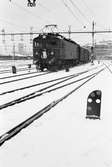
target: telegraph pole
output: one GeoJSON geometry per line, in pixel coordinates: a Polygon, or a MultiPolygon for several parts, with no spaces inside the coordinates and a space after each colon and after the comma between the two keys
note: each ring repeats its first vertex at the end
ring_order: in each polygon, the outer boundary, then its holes
{"type": "Polygon", "coordinates": [[[94,49],[94,41],[95,29],[94,31],[95,27],[95,24],[93,20],[92,25],[92,46],[94,49]]]}
{"type": "Polygon", "coordinates": [[[5,29],[2,29],[2,41],[5,45],[5,29]]]}
{"type": "Polygon", "coordinates": [[[94,52],[94,41],[95,29],[95,24],[93,20],[92,25],[92,41],[91,54],[91,62],[93,65],[94,55],[95,57],[94,52]]]}
{"type": "Polygon", "coordinates": [[[69,39],[71,39],[71,26],[69,26],[68,29],[69,39]]]}
{"type": "Polygon", "coordinates": [[[15,65],[15,44],[13,44],[13,55],[14,67],[15,65]]]}
{"type": "Polygon", "coordinates": [[[14,65],[12,67],[12,73],[15,74],[16,74],[16,73],[15,60],[15,44],[13,44],[13,57],[14,65]]]}

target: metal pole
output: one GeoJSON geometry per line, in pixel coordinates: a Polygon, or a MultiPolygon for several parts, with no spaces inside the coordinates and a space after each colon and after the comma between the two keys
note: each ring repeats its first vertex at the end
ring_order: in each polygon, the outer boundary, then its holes
{"type": "Polygon", "coordinates": [[[14,65],[12,67],[12,73],[15,74],[16,74],[16,73],[15,60],[15,44],[13,44],[13,61],[14,65]]]}
{"type": "Polygon", "coordinates": [[[94,52],[94,41],[95,29],[94,31],[95,24],[93,20],[92,25],[92,41],[91,54],[91,62],[93,65],[94,55],[95,57],[94,52]]]}
{"type": "Polygon", "coordinates": [[[92,25],[92,45],[94,49],[94,38],[95,32],[94,27],[95,29],[95,24],[93,20],[92,25]]]}
{"type": "MultiPolygon", "coordinates": [[[[29,32],[23,33],[24,32],[20,32],[16,33],[13,33],[14,37],[16,35],[20,35],[18,36],[23,35],[28,35],[32,34],[33,35],[38,35],[42,33],[40,32],[35,32],[29,33],[31,32],[27,33],[29,32]]],[[[69,33],[74,34],[92,34],[92,31],[72,31],[69,33]]],[[[102,34],[107,33],[112,33],[112,30],[107,30],[109,31],[105,30],[102,30],[98,31],[94,31],[94,34],[101,34],[104,33],[102,34]]],[[[60,31],[57,33],[62,34],[68,34],[68,31],[61,31],[63,32],[60,31]]],[[[5,33],[5,36],[9,36],[13,34],[11,33],[5,33]]],[[[3,36],[3,33],[0,33],[0,36],[3,36]]]]}
{"type": "Polygon", "coordinates": [[[2,39],[3,37],[2,42],[5,43],[5,29],[2,29],[2,39]]]}
{"type": "Polygon", "coordinates": [[[13,55],[14,65],[15,67],[15,44],[13,44],[13,55]]]}
{"type": "Polygon", "coordinates": [[[71,26],[69,26],[68,35],[69,33],[69,39],[71,39],[71,26]]]}

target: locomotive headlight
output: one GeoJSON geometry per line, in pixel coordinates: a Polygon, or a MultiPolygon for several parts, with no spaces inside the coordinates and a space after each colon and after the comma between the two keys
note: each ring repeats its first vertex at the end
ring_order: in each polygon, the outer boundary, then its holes
{"type": "Polygon", "coordinates": [[[39,47],[39,43],[37,42],[36,41],[34,45],[36,46],[34,47],[39,47]]]}
{"type": "Polygon", "coordinates": [[[45,37],[47,36],[43,35],[43,39],[47,38],[45,37]]]}
{"type": "Polygon", "coordinates": [[[51,55],[54,55],[54,52],[52,50],[51,55]]]}
{"type": "Polygon", "coordinates": [[[38,52],[34,53],[37,55],[38,55],[38,52]]]}
{"type": "Polygon", "coordinates": [[[34,64],[38,64],[36,63],[39,61],[35,60],[33,62],[34,64]]]}
{"type": "Polygon", "coordinates": [[[38,48],[39,44],[37,41],[37,46],[38,48]]]}

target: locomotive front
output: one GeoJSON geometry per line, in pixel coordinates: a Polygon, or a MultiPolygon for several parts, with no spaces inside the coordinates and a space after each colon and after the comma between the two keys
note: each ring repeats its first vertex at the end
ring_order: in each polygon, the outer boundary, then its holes
{"type": "Polygon", "coordinates": [[[55,67],[56,63],[57,55],[58,48],[57,50],[58,42],[58,41],[55,35],[51,34],[43,34],[41,35],[40,35],[36,38],[34,38],[33,43],[33,57],[34,63],[39,70],[43,71],[44,69],[48,69],[48,70],[55,67]]]}

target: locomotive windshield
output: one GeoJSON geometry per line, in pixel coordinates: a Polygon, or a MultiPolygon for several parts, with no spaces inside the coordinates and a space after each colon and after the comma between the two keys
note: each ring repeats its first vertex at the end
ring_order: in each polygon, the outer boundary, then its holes
{"type": "Polygon", "coordinates": [[[34,47],[37,48],[38,47],[42,47],[42,43],[37,41],[34,42],[34,47]]]}

